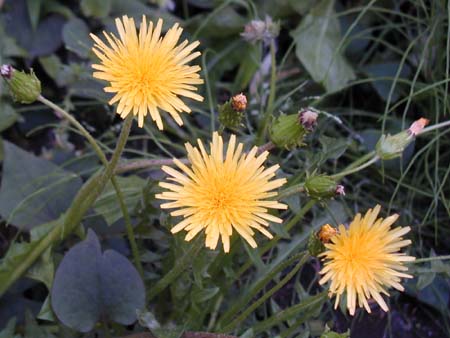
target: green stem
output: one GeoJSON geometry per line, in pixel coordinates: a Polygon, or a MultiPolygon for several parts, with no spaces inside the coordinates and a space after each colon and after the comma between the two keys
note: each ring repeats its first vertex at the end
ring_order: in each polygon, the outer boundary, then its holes
{"type": "Polygon", "coordinates": [[[189,262],[192,262],[193,257],[196,257],[198,253],[203,246],[203,241],[202,243],[201,238],[197,238],[197,240],[190,246],[188,250],[183,257],[179,258],[179,257],[174,261],[176,262],[172,269],[154,285],[152,287],[149,291],[147,295],[148,302],[151,300],[167,287],[184,271],[190,266],[189,262]]]}
{"type": "Polygon", "coordinates": [[[353,173],[360,171],[376,162],[380,159],[378,155],[375,155],[373,158],[357,167],[346,170],[334,175],[331,175],[332,178],[337,179],[341,179],[341,178],[353,173]]]}
{"type": "Polygon", "coordinates": [[[433,261],[438,260],[450,260],[450,255],[444,255],[442,256],[438,256],[425,258],[421,258],[417,259],[415,261],[408,263],[411,264],[416,264],[433,261]]]}
{"type": "MultiPolygon", "coordinates": [[[[293,226],[297,224],[306,214],[317,202],[316,200],[309,200],[295,216],[285,225],[284,229],[287,233],[291,230],[293,226]]],[[[258,250],[260,256],[262,256],[276,245],[281,238],[278,234],[273,239],[269,241],[263,246],[258,250]]],[[[237,279],[247,271],[253,264],[250,259],[237,271],[235,280],[237,279]]]]}
{"type": "Polygon", "coordinates": [[[283,190],[278,194],[278,199],[280,200],[289,196],[297,194],[304,191],[304,183],[301,183],[294,185],[283,190]]]}
{"type": "Polygon", "coordinates": [[[252,304],[235,319],[229,324],[223,328],[222,332],[230,332],[232,331],[255,310],[261,305],[276,292],[283,287],[286,283],[290,281],[305,263],[310,256],[305,252],[294,256],[285,263],[287,264],[282,264],[283,267],[288,266],[294,261],[299,260],[295,267],[282,279],[272,288],[267,292],[262,295],[259,299],[252,304]]]}
{"type": "Polygon", "coordinates": [[[443,127],[450,126],[450,120],[436,124],[433,125],[423,129],[418,135],[421,135],[429,132],[443,127]]]}
{"type": "Polygon", "coordinates": [[[372,151],[368,153],[357,159],[347,166],[343,171],[346,171],[356,167],[366,162],[370,159],[376,155],[376,151],[372,151]]]}
{"type": "Polygon", "coordinates": [[[127,140],[133,119],[131,115],[124,123],[116,148],[108,165],[104,170],[96,173],[84,184],[75,197],[65,217],[63,222],[59,223],[32,248],[26,257],[12,272],[10,276],[0,287],[0,296],[22,275],[26,272],[31,265],[41,256],[44,251],[56,241],[61,240],[69,234],[81,223],[82,219],[103,190],[107,182],[111,179],[127,140]]]}
{"type": "Polygon", "coordinates": [[[275,98],[276,94],[276,52],[275,41],[273,38],[270,43],[271,67],[270,90],[266,110],[263,118],[259,127],[256,144],[262,144],[264,140],[268,125],[269,121],[273,111],[275,98]]]}
{"type": "MultiPolygon", "coordinates": [[[[144,276],[144,271],[142,266],[133,228],[127,206],[124,200],[124,196],[120,187],[114,175],[111,178],[111,182],[116,193],[121,211],[123,215],[129,241],[136,267],[142,277],[144,276]]],[[[38,96],[38,101],[58,112],[75,127],[79,130],[79,131],[86,139],[92,147],[95,152],[104,166],[108,166],[108,161],[104,153],[93,136],[70,114],[65,110],[42,96],[38,96]]]]}

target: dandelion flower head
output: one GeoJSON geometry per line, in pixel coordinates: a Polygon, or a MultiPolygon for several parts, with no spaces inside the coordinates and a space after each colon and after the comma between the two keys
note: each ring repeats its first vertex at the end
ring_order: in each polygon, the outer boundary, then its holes
{"type": "Polygon", "coordinates": [[[398,219],[397,213],[384,219],[377,218],[381,208],[378,204],[373,210],[369,208],[364,217],[357,213],[347,230],[343,225],[339,225],[339,233],[331,238],[331,243],[325,244],[326,251],[321,254],[325,262],[324,267],[320,272],[323,276],[319,283],[323,284],[331,280],[330,289],[330,296],[336,295],[335,308],[337,308],[341,296],[346,292],[347,307],[351,315],[355,314],[356,306],[363,307],[370,313],[371,312],[368,302],[369,298],[375,300],[384,311],[388,311],[388,307],[381,294],[389,295],[387,289],[392,287],[403,292],[404,287],[400,284],[401,278],[412,278],[412,276],[405,273],[408,269],[403,263],[415,260],[415,258],[400,252],[400,249],[410,244],[411,240],[405,240],[401,237],[410,231],[410,227],[398,227],[391,230],[391,225],[398,219]]]}
{"type": "Polygon", "coordinates": [[[184,216],[182,220],[170,230],[174,234],[184,229],[188,232],[185,238],[188,242],[205,228],[206,238],[206,246],[211,249],[216,249],[220,236],[222,241],[225,253],[230,251],[230,238],[234,230],[246,240],[254,249],[257,245],[254,237],[254,228],[271,239],[271,234],[267,229],[269,222],[282,223],[281,219],[269,213],[269,209],[284,209],[288,207],[272,198],[278,195],[275,190],[285,183],[287,179],[281,178],[271,180],[279,166],[274,165],[266,169],[263,165],[268,156],[268,151],[257,154],[258,149],[254,146],[248,154],[243,153],[243,143],[237,143],[235,134],[230,137],[225,154],[223,138],[215,131],[210,147],[210,153],[207,152],[202,142],[198,139],[198,147],[193,147],[190,143],[185,144],[190,164],[190,168],[174,158],[174,162],[180,170],[165,166],[161,168],[170,176],[166,182],[161,182],[159,186],[168,190],[156,195],[157,198],[171,201],[162,204],[161,208],[172,208],[177,210],[171,212],[171,216],[184,216]]]}
{"type": "Polygon", "coordinates": [[[186,40],[177,45],[183,30],[178,24],[174,24],[162,38],[161,34],[163,22],[160,18],[155,26],[143,16],[139,31],[137,33],[134,19],[125,16],[115,21],[119,37],[111,33],[102,32],[107,42],[106,43],[92,33],[91,36],[95,42],[93,50],[100,60],[100,64],[93,64],[95,78],[107,81],[111,84],[104,88],[105,92],[114,93],[113,97],[108,103],[112,105],[118,102],[117,112],[123,119],[130,113],[138,117],[138,126],[143,127],[144,117],[149,114],[160,130],[164,128],[159,110],[165,111],[180,125],[184,124],[179,113],[185,112],[190,114],[191,110],[181,99],[181,95],[201,102],[204,98],[196,93],[197,88],[194,86],[204,83],[197,72],[201,71],[199,66],[189,66],[188,63],[199,56],[201,52],[192,52],[199,45],[198,41],[190,43],[186,40]]]}

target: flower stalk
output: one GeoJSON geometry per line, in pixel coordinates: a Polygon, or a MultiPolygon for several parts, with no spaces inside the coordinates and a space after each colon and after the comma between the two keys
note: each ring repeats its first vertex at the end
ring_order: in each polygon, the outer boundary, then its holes
{"type": "MultiPolygon", "coordinates": [[[[143,278],[144,271],[142,266],[133,228],[131,222],[130,216],[125,201],[123,193],[114,175],[111,175],[111,182],[118,198],[119,206],[122,212],[124,218],[127,234],[136,268],[143,278]]],[[[44,97],[40,95],[37,100],[57,112],[72,124],[84,136],[91,146],[104,166],[108,167],[108,161],[104,153],[93,136],[68,112],[44,97]]],[[[117,167],[115,171],[117,172],[117,167]]]]}

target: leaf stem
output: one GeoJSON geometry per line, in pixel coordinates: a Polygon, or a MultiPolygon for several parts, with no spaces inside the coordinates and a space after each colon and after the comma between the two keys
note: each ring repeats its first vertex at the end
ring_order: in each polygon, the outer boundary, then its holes
{"type": "Polygon", "coordinates": [[[265,113],[258,130],[257,139],[256,144],[262,144],[266,133],[268,124],[273,111],[276,92],[276,51],[275,40],[271,38],[270,47],[271,67],[270,90],[266,109],[265,113]]]}
{"type": "Polygon", "coordinates": [[[434,261],[439,260],[450,260],[450,255],[444,255],[442,256],[438,256],[423,258],[416,259],[416,260],[409,263],[410,264],[418,264],[426,262],[434,261]]]}
{"type": "MultiPolygon", "coordinates": [[[[144,271],[142,266],[133,228],[127,206],[124,200],[124,195],[114,175],[111,178],[111,182],[115,190],[124,219],[128,238],[136,267],[142,278],[145,272],[144,271]]],[[[75,127],[79,130],[79,131],[86,139],[92,147],[95,152],[104,166],[108,166],[108,161],[104,153],[93,136],[68,112],[44,97],[40,94],[38,101],[58,112],[75,127]]]]}
{"type": "Polygon", "coordinates": [[[352,168],[343,171],[334,175],[331,175],[331,177],[335,179],[339,179],[348,175],[362,170],[376,162],[380,159],[378,155],[375,155],[368,161],[354,168],[352,168]]]}
{"type": "Polygon", "coordinates": [[[62,222],[58,224],[31,249],[28,256],[12,271],[8,279],[0,285],[0,297],[41,255],[52,243],[62,239],[72,232],[76,226],[80,224],[84,216],[101,193],[107,182],[111,179],[124,148],[132,125],[133,117],[129,116],[125,121],[120,135],[117,144],[116,148],[110,161],[105,169],[94,174],[82,187],[78,192],[73,201],[62,222]]]}

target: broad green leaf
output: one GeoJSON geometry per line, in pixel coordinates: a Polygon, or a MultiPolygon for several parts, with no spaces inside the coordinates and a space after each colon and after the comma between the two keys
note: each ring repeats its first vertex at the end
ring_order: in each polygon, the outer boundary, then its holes
{"type": "Polygon", "coordinates": [[[102,253],[99,241],[95,233],[89,229],[87,239],[72,247],[66,254],[57,269],[51,293],[51,301],[53,310],[60,321],[67,326],[81,332],[89,332],[99,320],[105,319],[125,325],[131,325],[136,319],[136,311],[145,308],[145,291],[143,282],[134,266],[123,256],[113,250],[107,250],[102,253]]]}
{"type": "MultiPolygon", "coordinates": [[[[372,77],[376,78],[385,77],[393,79],[380,80],[376,80],[372,82],[373,86],[383,100],[386,101],[389,99],[389,94],[396,75],[399,69],[400,65],[398,62],[387,62],[383,63],[374,63],[366,65],[362,69],[366,74],[372,77]]],[[[402,84],[397,81],[396,86],[392,93],[390,98],[390,102],[396,102],[401,94],[400,87],[402,84]]],[[[405,63],[399,73],[399,79],[405,79],[410,75],[411,71],[409,67],[405,63]]]]}
{"type": "Polygon", "coordinates": [[[85,16],[90,17],[102,18],[107,17],[111,9],[111,0],[82,0],[80,6],[82,11],[85,16]]]}
{"type": "Polygon", "coordinates": [[[41,9],[42,0],[27,0],[27,6],[30,20],[33,30],[36,30],[39,21],[41,9]]]}
{"type": "Polygon", "coordinates": [[[38,325],[35,319],[30,311],[26,311],[25,316],[25,334],[24,338],[57,338],[52,334],[51,334],[47,328],[38,325]]]}
{"type": "MultiPolygon", "coordinates": [[[[123,217],[122,212],[120,208],[116,193],[111,183],[108,184],[102,194],[97,200],[94,205],[96,212],[102,215],[110,226],[111,225],[123,217]]],[[[124,177],[118,176],[116,179],[124,196],[125,203],[129,211],[132,211],[139,201],[142,195],[142,190],[145,185],[145,180],[137,176],[132,176],[124,177]]]]}
{"type": "Polygon", "coordinates": [[[339,22],[334,9],[335,0],[321,0],[302,20],[297,29],[290,33],[296,44],[296,54],[298,58],[315,81],[322,84],[328,92],[335,92],[345,87],[347,83],[355,78],[355,74],[353,69],[342,54],[338,49],[341,38],[339,22]]]}
{"type": "Polygon", "coordinates": [[[89,36],[89,29],[85,22],[78,18],[72,18],[64,25],[62,33],[63,41],[66,48],[81,57],[87,58],[93,45],[92,40],[89,36]]]}
{"type": "Polygon", "coordinates": [[[44,57],[39,57],[39,62],[44,69],[47,74],[60,86],[65,85],[63,84],[65,83],[60,81],[60,74],[62,73],[63,69],[63,64],[59,58],[59,57],[54,54],[52,54],[52,55],[44,57]]]}
{"type": "Polygon", "coordinates": [[[50,296],[47,296],[37,316],[38,319],[43,320],[54,322],[57,320],[55,316],[51,307],[50,298],[50,296]]]}
{"type": "Polygon", "coordinates": [[[19,118],[20,117],[9,104],[4,103],[0,102],[0,132],[8,128],[16,122],[19,118]]]}
{"type": "Polygon", "coordinates": [[[322,334],[320,338],[349,338],[350,336],[350,332],[348,331],[344,333],[340,334],[330,330],[328,327],[323,334],[322,334]]]}
{"type": "MultiPolygon", "coordinates": [[[[22,268],[22,264],[27,264],[25,259],[29,256],[30,252],[40,244],[42,239],[58,224],[64,220],[61,216],[61,219],[35,227],[33,230],[36,230],[35,234],[31,236],[31,242],[13,242],[5,255],[0,262],[0,285],[8,285],[9,278],[14,278],[22,268]]],[[[50,273],[44,268],[42,269],[38,275],[36,266],[34,266],[34,275],[29,277],[35,277],[39,280],[44,282],[47,284],[51,283],[50,273]],[[45,270],[45,274],[41,272],[45,270]]],[[[1,286],[0,288],[0,296],[5,291],[1,286]]],[[[38,262],[34,264],[42,264],[38,262]]]]}
{"type": "Polygon", "coordinates": [[[234,92],[242,91],[247,87],[255,73],[260,68],[261,58],[261,48],[257,45],[247,44],[242,47],[242,59],[237,73],[233,84],[234,88],[234,92]]]}
{"type": "Polygon", "coordinates": [[[28,270],[25,276],[41,282],[45,284],[49,291],[53,282],[54,272],[54,263],[52,257],[51,248],[50,246],[28,270]]]}
{"type": "Polygon", "coordinates": [[[10,319],[7,324],[5,328],[1,331],[0,332],[0,338],[10,338],[14,336],[15,327],[16,325],[16,319],[15,317],[11,319],[10,319]]]}
{"type": "Polygon", "coordinates": [[[4,156],[2,182],[0,190],[0,215],[10,223],[22,229],[28,230],[37,225],[55,220],[62,215],[70,205],[72,200],[83,183],[77,175],[62,169],[51,162],[35,156],[19,148],[10,142],[4,141],[4,156]]]}

